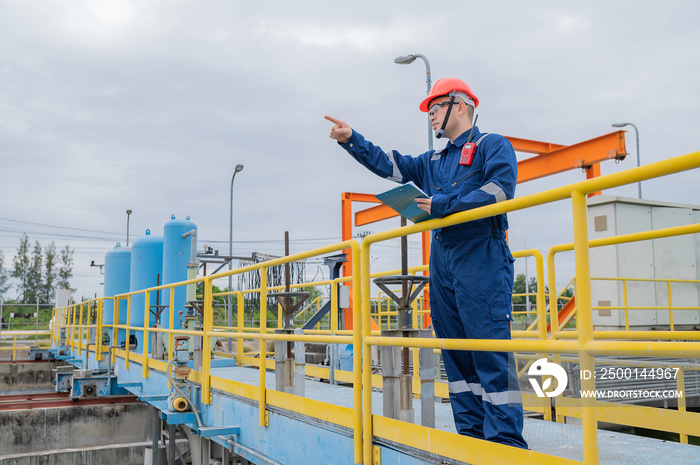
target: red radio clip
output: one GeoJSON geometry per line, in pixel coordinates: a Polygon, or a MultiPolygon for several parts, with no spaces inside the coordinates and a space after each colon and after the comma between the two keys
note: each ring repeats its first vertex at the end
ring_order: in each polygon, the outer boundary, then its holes
{"type": "Polygon", "coordinates": [[[469,142],[470,143],[465,143],[462,149],[461,155],[459,163],[460,165],[469,166],[471,165],[473,160],[476,149],[476,144],[469,142]]]}

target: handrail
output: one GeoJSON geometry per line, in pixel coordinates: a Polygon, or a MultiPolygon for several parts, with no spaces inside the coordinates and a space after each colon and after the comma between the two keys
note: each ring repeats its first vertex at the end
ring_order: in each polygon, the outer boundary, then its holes
{"type": "MultiPolygon", "coordinates": [[[[593,341],[592,308],[590,298],[590,271],[589,266],[586,194],[700,167],[700,151],[690,154],[617,173],[600,177],[454,214],[449,216],[374,234],[367,235],[361,243],[362,294],[368,296],[370,292],[370,249],[374,243],[413,234],[497,215],[565,199],[571,199],[574,228],[574,248],[576,263],[576,284],[579,336],[572,349],[580,354],[582,370],[594,368],[594,353],[604,353],[608,343],[593,341]]],[[[584,464],[598,464],[597,422],[591,408],[584,408],[582,416],[584,443],[584,464]]],[[[418,346],[432,346],[425,341],[406,340],[368,336],[370,310],[369,301],[365,299],[362,305],[363,331],[363,352],[369,353],[371,345],[418,346]]],[[[552,340],[543,341],[497,341],[500,350],[525,350],[529,347],[541,344],[541,352],[560,352],[562,341],[552,340]]],[[[484,344],[473,340],[466,343],[451,341],[441,341],[444,345],[435,345],[441,349],[447,347],[474,350],[486,350],[494,348],[493,342],[484,344]]],[[[371,418],[372,395],[368,391],[363,395],[364,435],[367,439],[373,437],[371,418]]],[[[363,383],[371,386],[371,363],[365,356],[363,371],[363,383]]],[[[646,343],[663,354],[669,348],[671,353],[678,350],[678,346],[670,347],[661,342],[646,343]]],[[[365,463],[371,463],[371,441],[366,439],[363,454],[365,463]]],[[[634,351],[638,343],[625,341],[612,343],[617,347],[634,351]]],[[[595,391],[595,380],[582,380],[582,388],[591,391],[595,391]]],[[[583,407],[594,407],[594,399],[584,398],[582,402],[583,407]]],[[[556,321],[555,305],[550,305],[551,321],[556,321]]],[[[687,348],[691,350],[700,349],[699,345],[687,348]]],[[[551,297],[549,302],[556,302],[556,296],[551,297]]],[[[679,343],[684,346],[694,343],[679,343]]]]}
{"type": "MultiPolygon", "coordinates": [[[[447,217],[365,236],[361,245],[353,240],[208,276],[114,296],[114,324],[104,326],[101,321],[103,298],[98,301],[97,335],[103,327],[112,327],[115,335],[120,331],[137,331],[143,331],[145,335],[155,332],[169,334],[171,357],[173,333],[203,336],[203,357],[202,372],[195,375],[201,384],[202,404],[211,404],[211,337],[223,337],[260,341],[260,378],[256,396],[259,410],[259,424],[266,425],[267,392],[264,381],[267,353],[265,340],[317,341],[353,344],[353,426],[356,463],[371,464],[376,425],[373,421],[371,391],[372,382],[371,357],[362,355],[369,354],[372,346],[386,346],[462,350],[493,350],[555,355],[555,361],[561,357],[576,356],[582,369],[595,369],[594,355],[648,355],[685,358],[700,357],[700,335],[686,331],[661,332],[629,331],[605,332],[595,331],[592,324],[591,281],[588,248],[660,237],[672,230],[678,234],[700,233],[700,224],[594,240],[588,239],[586,194],[700,167],[700,151],[687,155],[474,209],[447,217]],[[557,321],[557,294],[554,263],[554,254],[567,250],[574,250],[576,263],[577,330],[564,332],[559,328],[547,334],[543,257],[538,251],[519,251],[515,253],[538,253],[536,313],[537,338],[505,340],[468,340],[383,337],[370,331],[370,278],[381,274],[370,274],[370,250],[373,244],[398,237],[514,211],[571,198],[575,242],[552,247],[547,254],[550,322],[557,321]],[[282,335],[267,333],[267,298],[269,292],[281,287],[267,287],[267,267],[345,249],[351,249],[353,276],[331,282],[353,282],[353,331],[338,331],[334,324],[330,334],[317,332],[304,334],[282,335]],[[131,308],[131,296],[144,292],[146,308],[149,292],[160,289],[171,289],[171,309],[173,304],[174,287],[204,282],[204,328],[200,332],[181,329],[147,328],[148,318],[142,327],[129,325],[129,312],[142,310],[131,308]],[[217,279],[255,270],[261,270],[261,284],[258,290],[224,292],[215,295],[237,294],[239,308],[237,327],[213,327],[213,282],[217,279]],[[260,328],[244,327],[242,298],[248,293],[260,293],[260,328]],[[127,324],[119,324],[120,300],[127,300],[127,324]]],[[[74,352],[83,353],[83,329],[96,326],[84,321],[84,303],[53,310],[57,329],[51,336],[57,340],[62,326],[67,329],[67,343],[74,352]]],[[[600,407],[593,398],[583,398],[578,415],[583,419],[584,464],[598,464],[597,424],[596,413],[600,407]]],[[[143,363],[144,376],[148,376],[149,360],[145,342],[143,355],[131,355],[143,363]]],[[[571,399],[558,405],[555,397],[555,405],[566,415],[571,409],[571,399]]],[[[581,389],[595,391],[595,379],[581,382],[581,389]]],[[[121,353],[128,368],[130,352],[128,345],[121,353]]],[[[239,363],[244,357],[241,342],[236,356],[239,363]]],[[[169,328],[173,327],[173,314],[171,310],[169,328]]],[[[160,364],[153,363],[150,369],[160,369],[160,364]]],[[[520,452],[505,451],[514,457],[520,452]]]]}

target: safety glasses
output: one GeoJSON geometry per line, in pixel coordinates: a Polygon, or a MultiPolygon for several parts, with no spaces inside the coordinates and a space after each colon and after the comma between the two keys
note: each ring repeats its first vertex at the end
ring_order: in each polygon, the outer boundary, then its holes
{"type": "Polygon", "coordinates": [[[431,106],[429,110],[429,116],[433,116],[436,111],[440,108],[446,105],[453,104],[458,104],[459,102],[444,101],[444,102],[437,103],[431,106]]]}

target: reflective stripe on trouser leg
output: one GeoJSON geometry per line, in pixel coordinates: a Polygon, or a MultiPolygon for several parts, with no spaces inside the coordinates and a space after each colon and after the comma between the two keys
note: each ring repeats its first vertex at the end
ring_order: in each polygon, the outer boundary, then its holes
{"type": "Polygon", "coordinates": [[[512,354],[500,352],[454,351],[443,351],[446,371],[454,376],[458,375],[452,354],[457,353],[460,359],[471,359],[477,376],[471,375],[473,382],[463,380],[449,381],[448,385],[456,428],[459,434],[480,438],[521,448],[527,448],[527,444],[522,436],[523,414],[521,395],[518,387],[512,354]],[[510,364],[506,375],[508,379],[504,385],[503,372],[496,367],[510,364]]]}
{"type": "MultiPolygon", "coordinates": [[[[442,350],[443,360],[448,378],[449,393],[456,429],[459,434],[485,439],[484,431],[485,411],[481,397],[481,387],[472,363],[471,352],[442,350]]],[[[439,335],[445,333],[437,328],[443,326],[439,323],[435,323],[435,329],[437,337],[448,337],[439,335]]]]}
{"type": "Polygon", "coordinates": [[[523,410],[513,355],[505,352],[472,352],[472,357],[480,380],[482,384],[482,400],[485,412],[483,429],[485,439],[527,449],[527,444],[522,435],[523,423],[523,410]],[[494,370],[494,366],[501,369],[494,370]]]}

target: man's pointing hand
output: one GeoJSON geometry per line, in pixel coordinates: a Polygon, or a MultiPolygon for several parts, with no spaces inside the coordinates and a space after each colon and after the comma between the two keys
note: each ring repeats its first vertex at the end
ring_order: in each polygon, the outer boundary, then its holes
{"type": "Polygon", "coordinates": [[[331,138],[341,143],[346,143],[352,135],[352,129],[346,122],[329,116],[323,117],[335,125],[331,128],[330,137],[331,138]]]}

